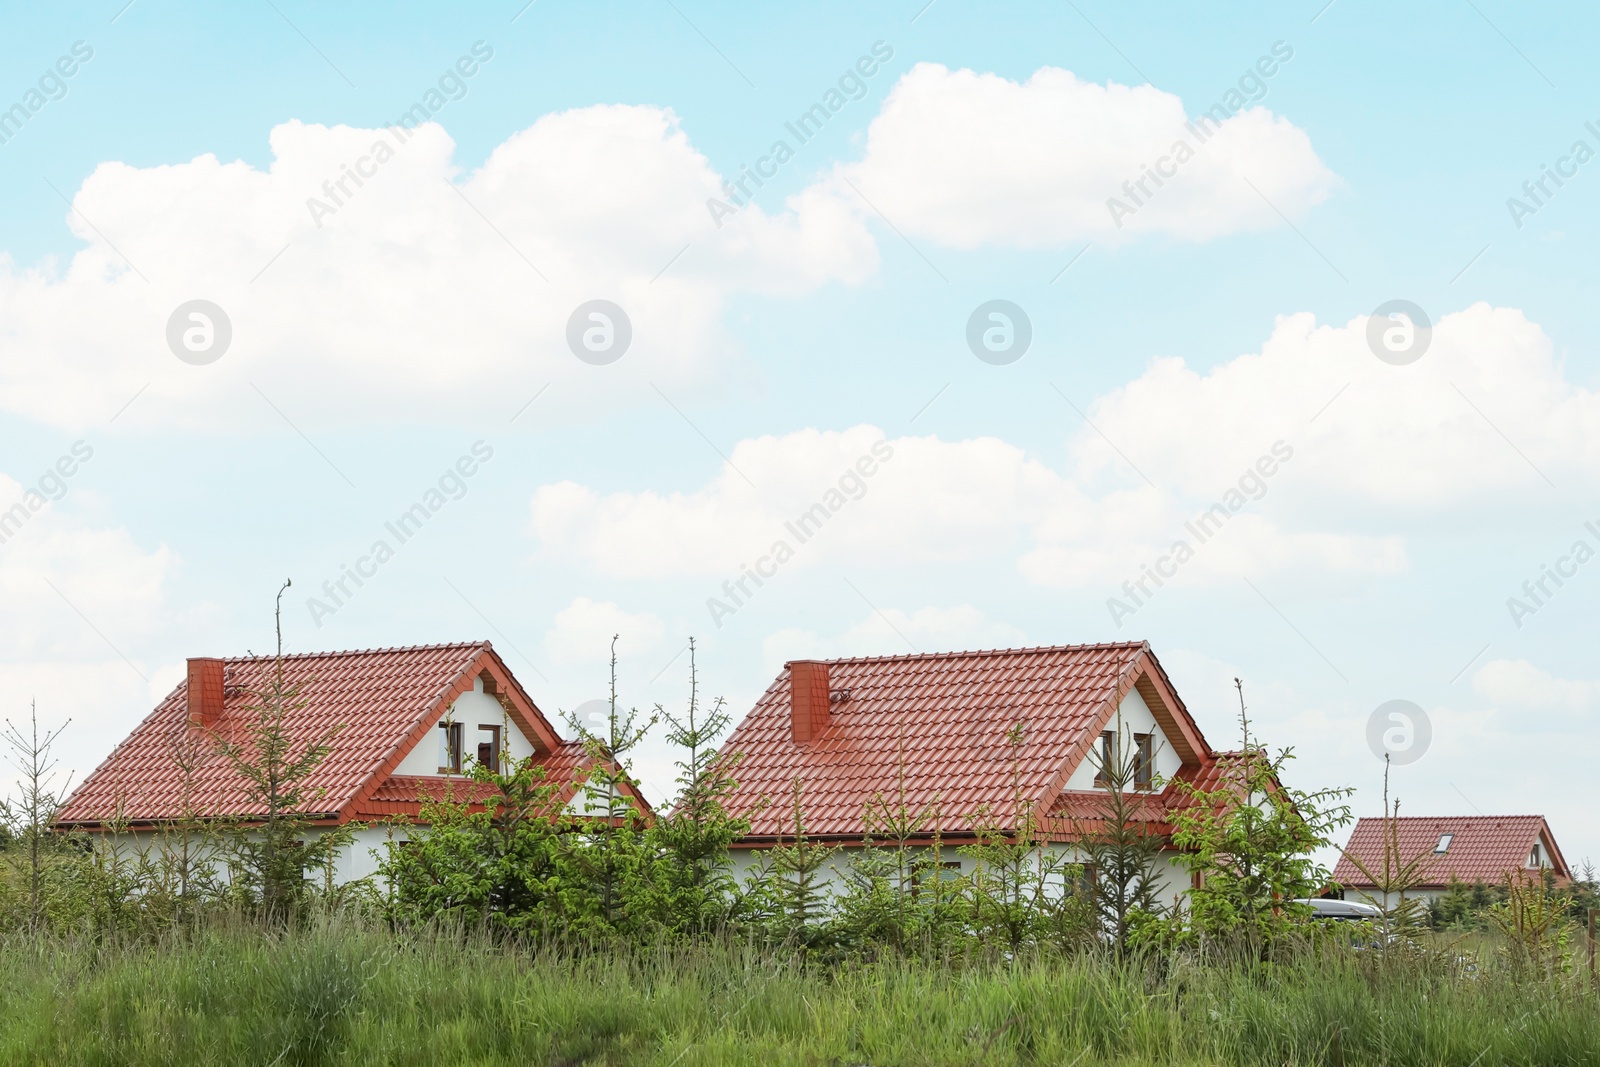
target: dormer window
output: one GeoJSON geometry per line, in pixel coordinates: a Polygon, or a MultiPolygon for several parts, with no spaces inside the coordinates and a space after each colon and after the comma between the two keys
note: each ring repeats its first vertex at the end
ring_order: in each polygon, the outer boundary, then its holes
{"type": "Polygon", "coordinates": [[[1444,833],[1439,836],[1434,852],[1436,854],[1443,854],[1447,853],[1453,839],[1454,834],[1448,833],[1444,833]]]}

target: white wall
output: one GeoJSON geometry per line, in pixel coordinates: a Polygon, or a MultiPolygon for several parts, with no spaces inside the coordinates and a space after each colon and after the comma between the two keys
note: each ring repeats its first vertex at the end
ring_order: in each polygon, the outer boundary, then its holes
{"type": "MultiPolygon", "coordinates": [[[[1182,767],[1181,758],[1173,747],[1158,723],[1153,713],[1135,688],[1128,692],[1119,705],[1120,725],[1119,743],[1124,754],[1131,753],[1135,734],[1151,734],[1153,739],[1155,770],[1162,780],[1168,780],[1182,767]]],[[[1085,758],[1070,776],[1065,788],[1069,790],[1094,790],[1099,788],[1094,781],[1098,767],[1093,759],[1085,758]]],[[[1119,718],[1115,715],[1103,728],[1112,731],[1119,731],[1119,718]]],[[[1093,752],[1098,752],[1099,739],[1095,739],[1093,752]]]]}
{"type": "Polygon", "coordinates": [[[436,725],[448,716],[449,720],[463,724],[463,762],[475,755],[478,738],[479,725],[502,726],[502,753],[504,758],[521,759],[533,754],[534,747],[507,714],[496,698],[483,690],[482,677],[475,679],[473,690],[462,694],[445,713],[434,719],[427,734],[404,756],[393,773],[401,775],[440,776],[440,732],[436,725]]]}
{"type": "MultiPolygon", "coordinates": [[[[353,843],[339,852],[334,864],[336,884],[344,884],[375,873],[381,860],[386,854],[384,843],[391,838],[387,827],[375,826],[355,831],[353,843]]],[[[136,833],[95,835],[94,842],[98,848],[118,851],[126,861],[136,861],[142,853],[150,862],[157,862],[165,849],[173,848],[175,843],[156,832],[143,831],[136,833]]],[[[229,874],[225,854],[215,843],[208,845],[202,840],[195,845],[194,855],[205,849],[213,863],[218,880],[227,883],[229,874]]],[[[312,827],[308,835],[315,839],[329,832],[326,827],[312,827]]],[[[394,840],[401,840],[405,835],[405,828],[396,828],[394,840]]],[[[314,879],[321,877],[319,872],[311,872],[314,879]]]]}
{"type": "MultiPolygon", "coordinates": [[[[1159,888],[1158,899],[1163,907],[1169,908],[1184,897],[1190,885],[1190,873],[1176,862],[1176,852],[1165,851],[1157,859],[1155,865],[1155,879],[1159,888]]],[[[824,868],[822,878],[826,895],[837,898],[847,890],[848,872],[852,857],[864,851],[860,846],[844,846],[834,853],[824,868]]],[[[731,852],[732,872],[736,880],[741,883],[760,865],[764,851],[759,849],[736,849],[731,852]]],[[[955,847],[947,846],[942,849],[939,859],[943,863],[960,862],[960,874],[969,875],[977,868],[977,861],[960,853],[955,847]]],[[[1052,843],[1044,847],[1050,855],[1065,863],[1083,862],[1082,858],[1070,844],[1052,843]]],[[[910,850],[917,859],[932,860],[932,849],[920,848],[910,850]]]]}

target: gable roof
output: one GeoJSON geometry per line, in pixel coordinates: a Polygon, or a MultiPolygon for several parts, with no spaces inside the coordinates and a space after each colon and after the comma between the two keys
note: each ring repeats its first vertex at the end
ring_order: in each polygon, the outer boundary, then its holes
{"type": "Polygon", "coordinates": [[[1527,861],[1535,843],[1543,843],[1552,869],[1560,879],[1571,876],[1544,816],[1508,816],[1363,818],[1358,821],[1334,871],[1334,880],[1350,888],[1374,888],[1371,880],[1350,860],[1351,853],[1380,878],[1384,862],[1385,838],[1390,826],[1397,840],[1399,860],[1403,865],[1421,856],[1425,888],[1444,887],[1455,879],[1469,884],[1480,881],[1491,884],[1503,882],[1508,872],[1528,870],[1527,861]],[[1441,837],[1446,834],[1453,835],[1446,852],[1434,853],[1441,837]]]}
{"type": "MultiPolygon", "coordinates": [[[[332,752],[306,780],[310,790],[321,794],[309,815],[342,823],[368,811],[370,802],[408,751],[424,738],[445,709],[481,677],[544,762],[570,774],[578,758],[572,745],[563,741],[487,641],[346,652],[285,655],[285,682],[300,683],[299,708],[287,716],[286,727],[297,752],[337,726],[332,752]]],[[[180,683],[75,791],[56,822],[63,826],[93,827],[114,820],[146,823],[191,816],[250,816],[264,813],[260,805],[245,802],[239,778],[216,752],[214,740],[188,722],[187,682],[180,683]],[[175,756],[186,748],[194,770],[187,776],[175,756]]],[[[252,691],[264,685],[273,670],[274,656],[225,658],[223,711],[213,731],[218,738],[236,737],[246,724],[252,691]]]]}
{"type": "Polygon", "coordinates": [[[970,833],[983,813],[1002,830],[1015,828],[1018,794],[1042,820],[1126,693],[1137,688],[1186,767],[1200,768],[1212,762],[1211,752],[1146,642],[1104,644],[826,660],[833,694],[828,723],[812,740],[796,744],[792,734],[790,672],[787,665],[724,745],[722,752],[739,755],[728,809],[752,821],[744,845],[794,834],[791,783],[798,777],[803,785],[802,810],[808,837],[858,839],[863,835],[863,809],[877,795],[897,807],[903,783],[905,804],[914,811],[937,805],[937,828],[945,836],[970,833]],[[1024,739],[1014,752],[1005,737],[1020,722],[1024,739]]]}

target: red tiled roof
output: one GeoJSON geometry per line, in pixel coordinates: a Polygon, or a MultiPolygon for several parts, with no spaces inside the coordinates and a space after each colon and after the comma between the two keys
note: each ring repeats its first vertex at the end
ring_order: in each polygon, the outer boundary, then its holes
{"type": "MultiPolygon", "coordinates": [[[[347,820],[383,787],[404,754],[423,737],[444,709],[483,675],[508,700],[511,717],[538,750],[551,758],[551,772],[573,769],[566,747],[487,641],[470,643],[284,656],[286,682],[300,684],[299,707],[288,713],[286,725],[297,751],[338,726],[331,753],[308,779],[308,786],[322,796],[309,805],[309,813],[347,820]]],[[[238,776],[215,751],[215,742],[188,722],[186,683],[180,683],[75,791],[57,822],[66,825],[97,825],[115,819],[143,822],[197,816],[247,816],[262,814],[262,806],[245,801],[238,776]],[[194,753],[194,768],[187,785],[174,751],[187,744],[194,753]]],[[[266,683],[275,662],[272,657],[238,657],[225,660],[225,696],[222,714],[214,729],[219,738],[240,738],[253,698],[248,694],[266,683]]]]}
{"type": "MultiPolygon", "coordinates": [[[[1098,831],[1107,812],[1108,794],[1102,790],[1081,791],[1073,790],[1060,793],[1047,813],[1046,828],[1052,838],[1071,838],[1081,833],[1098,831]]],[[[1173,833],[1169,814],[1179,799],[1170,784],[1162,792],[1136,794],[1130,798],[1129,806],[1134,819],[1148,824],[1147,832],[1163,836],[1173,833]]]]}
{"type": "Polygon", "coordinates": [[[877,795],[898,806],[903,781],[905,804],[914,811],[936,805],[941,834],[969,833],[983,810],[1000,829],[1013,829],[1018,794],[1043,818],[1124,694],[1137,686],[1186,765],[1202,766],[1212,755],[1146,643],[1127,643],[828,660],[829,689],[847,698],[831,703],[829,722],[812,740],[796,744],[791,731],[789,670],[779,676],[735,730],[722,751],[739,754],[729,809],[752,820],[746,844],[794,833],[790,784],[797,776],[803,783],[803,814],[808,837],[860,838],[864,807],[877,795]],[[1013,753],[1005,734],[1021,722],[1023,742],[1013,753]]]}
{"type": "Polygon", "coordinates": [[[1535,843],[1543,843],[1555,874],[1564,880],[1571,875],[1543,816],[1524,816],[1404,817],[1388,820],[1376,817],[1359,819],[1332,876],[1346,887],[1373,888],[1371,880],[1361,872],[1347,854],[1353,854],[1376,876],[1382,877],[1387,836],[1390,824],[1397,839],[1400,864],[1422,857],[1426,888],[1443,887],[1451,881],[1501,883],[1508,872],[1527,870],[1527,861],[1535,843]],[[1446,852],[1438,854],[1434,852],[1443,834],[1453,835],[1446,852]]]}
{"type": "MultiPolygon", "coordinates": [[[[457,776],[390,775],[382,780],[371,794],[355,806],[353,817],[364,820],[375,820],[400,816],[416,819],[420,816],[423,802],[445,802],[479,804],[494,793],[492,786],[457,776]]],[[[538,758],[535,765],[544,771],[544,781],[561,783],[554,798],[557,805],[564,805],[576,794],[587,776],[579,773],[595,762],[587,755],[581,742],[568,741],[538,758]]],[[[637,796],[633,790],[625,788],[625,792],[637,796]]]]}

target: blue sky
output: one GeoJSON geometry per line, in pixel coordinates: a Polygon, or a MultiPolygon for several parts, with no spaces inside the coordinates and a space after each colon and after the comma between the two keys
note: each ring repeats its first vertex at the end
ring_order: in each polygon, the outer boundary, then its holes
{"type": "MultiPolygon", "coordinates": [[[[1228,12],[1101,4],[812,5],[792,12],[719,4],[303,5],[134,2],[16,10],[0,47],[0,108],[22,103],[61,58],[92,50],[0,146],[0,511],[45,480],[46,504],[0,547],[0,713],[72,720],[69,762],[82,775],[174,684],[186,656],[267,648],[273,590],[292,576],[286,639],[293,649],[358,648],[489,637],[548,710],[601,695],[607,635],[620,630],[625,697],[642,706],[681,699],[687,636],[700,638],[702,679],[742,711],[788,657],[1147,638],[1217,746],[1233,741],[1231,677],[1243,676],[1261,735],[1297,748],[1304,785],[1356,785],[1358,812],[1378,811],[1383,766],[1365,740],[1374,708],[1404,698],[1429,716],[1432,745],[1393,777],[1410,814],[1546,813],[1572,861],[1600,852],[1578,785],[1596,738],[1600,672],[1592,654],[1599,567],[1577,562],[1576,541],[1600,550],[1600,417],[1589,247],[1600,201],[1600,160],[1572,161],[1575,141],[1600,151],[1589,9],[1488,3],[1231,5],[1228,12]],[[707,608],[880,439],[893,454],[731,616],[707,608]],[[306,603],[357,561],[477,442],[493,454],[331,615],[306,603]],[[1161,589],[1124,591],[1280,441],[1292,454],[1161,589]],[[1244,79],[1243,106],[1119,229],[1105,205],[1244,79]],[[580,362],[564,339],[573,309],[599,298],[623,307],[635,338],[614,364],[580,362]],[[1379,361],[1366,343],[1367,316],[1394,299],[1423,308],[1434,329],[1422,358],[1401,367],[1379,361]],[[973,309],[996,298],[1021,306],[1033,329],[1027,353],[1005,366],[979,361],[965,340],[973,309]],[[213,364],[181,363],[165,340],[169,314],[192,299],[222,308],[234,339],[213,364]],[[704,202],[784,138],[795,151],[746,207],[717,227],[704,202]],[[307,205],[382,138],[396,150],[328,214],[307,205]],[[804,145],[785,128],[879,50],[804,145]],[[1518,224],[1507,204],[1552,166],[1568,172],[1518,224]],[[453,70],[428,124],[400,135],[386,130],[453,70]],[[94,454],[57,483],[45,474],[80,441],[94,454]],[[1531,598],[1548,564],[1571,573],[1531,598]]],[[[663,787],[662,752],[650,748],[639,770],[663,787]]]]}

